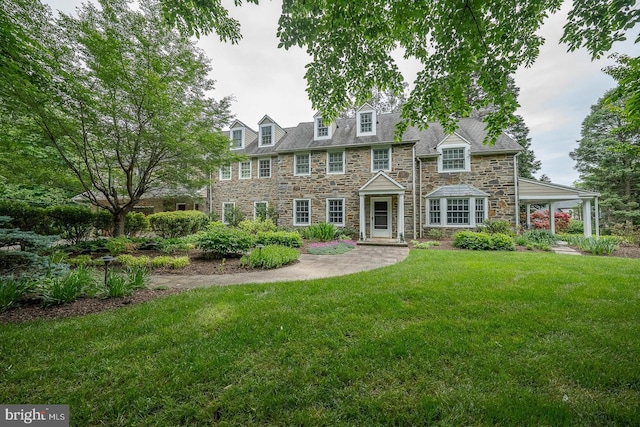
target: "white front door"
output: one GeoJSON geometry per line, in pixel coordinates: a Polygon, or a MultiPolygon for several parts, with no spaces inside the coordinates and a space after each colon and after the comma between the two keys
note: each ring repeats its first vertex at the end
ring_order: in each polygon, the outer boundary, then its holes
{"type": "Polygon", "coordinates": [[[392,238],[392,212],[391,197],[371,197],[371,238],[392,238]]]}

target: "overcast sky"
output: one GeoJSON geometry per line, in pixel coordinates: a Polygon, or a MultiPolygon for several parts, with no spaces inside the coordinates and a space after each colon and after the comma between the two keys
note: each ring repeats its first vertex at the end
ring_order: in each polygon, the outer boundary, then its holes
{"type": "MultiPolygon", "coordinates": [[[[306,93],[305,68],[310,59],[303,50],[295,48],[288,51],[277,48],[276,29],[282,1],[262,1],[260,5],[246,4],[241,7],[234,7],[232,1],[222,0],[230,9],[230,14],[241,22],[243,39],[238,45],[222,44],[215,35],[199,39],[198,45],[206,52],[212,63],[212,78],[217,81],[214,96],[218,98],[229,95],[236,97],[231,110],[239,120],[254,128],[266,113],[283,127],[295,126],[300,122],[312,121],[314,113],[306,93]]],[[[542,161],[542,168],[538,175],[545,174],[558,184],[571,185],[579,178],[569,154],[577,146],[582,122],[595,102],[609,89],[615,86],[615,82],[600,70],[613,62],[608,57],[592,62],[586,50],[568,53],[565,45],[560,45],[559,41],[570,2],[565,2],[564,10],[548,18],[540,32],[546,40],[537,61],[529,69],[521,68],[514,77],[520,90],[518,114],[522,115],[530,131],[532,146],[537,158],[542,161]]],[[[44,0],[55,10],[73,13],[80,0],[44,0]]],[[[410,85],[419,65],[403,60],[399,66],[410,85]]],[[[612,51],[637,55],[639,47],[629,41],[615,45],[612,51]]],[[[635,30],[629,38],[634,39],[637,34],[635,30]]]]}

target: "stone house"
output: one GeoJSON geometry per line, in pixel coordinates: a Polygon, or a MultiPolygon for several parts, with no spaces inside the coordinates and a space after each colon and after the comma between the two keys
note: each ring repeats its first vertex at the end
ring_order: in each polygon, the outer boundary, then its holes
{"type": "Polygon", "coordinates": [[[233,207],[241,209],[248,218],[254,218],[257,210],[268,207],[277,213],[277,222],[279,226],[302,227],[322,222],[358,230],[361,242],[381,240],[403,242],[407,239],[418,237],[431,228],[443,229],[448,233],[462,229],[473,229],[487,218],[509,221],[514,227],[518,225],[517,156],[523,147],[503,133],[492,146],[482,144],[486,134],[483,122],[472,119],[461,119],[455,133],[446,135],[439,124],[433,122],[425,131],[409,126],[399,142],[394,142],[395,127],[400,118],[398,114],[379,114],[370,106],[366,104],[356,112],[356,117],[327,123],[317,114],[312,121],[301,123],[294,127],[284,128],[266,115],[257,124],[257,131],[237,119],[230,127],[231,150],[244,156],[244,160],[222,167],[212,181],[212,208],[225,222],[225,211],[233,207]]]}

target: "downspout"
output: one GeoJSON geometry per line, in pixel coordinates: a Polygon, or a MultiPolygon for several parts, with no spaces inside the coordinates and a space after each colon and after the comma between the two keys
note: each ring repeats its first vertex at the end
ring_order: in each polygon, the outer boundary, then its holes
{"type": "Polygon", "coordinates": [[[422,162],[420,158],[418,158],[419,165],[419,234],[421,239],[423,236],[423,218],[422,211],[423,213],[423,209],[422,182],[422,162]]]}
{"type": "MultiPolygon", "coordinates": [[[[514,156],[514,177],[515,199],[515,218],[516,232],[518,232],[520,228],[519,212],[520,212],[519,188],[518,183],[518,155],[521,153],[516,153],[514,156]]],[[[528,216],[528,211],[527,214],[528,216]]]]}
{"type": "Polygon", "coordinates": [[[415,143],[412,148],[412,154],[413,158],[412,165],[412,202],[413,222],[412,220],[413,226],[413,238],[416,239],[416,180],[415,176],[416,172],[416,165],[415,158],[416,160],[415,143]]]}
{"type": "Polygon", "coordinates": [[[213,211],[213,199],[212,195],[213,191],[213,180],[212,173],[210,170],[209,192],[208,190],[209,202],[209,216],[210,220],[212,219],[213,211]]]}

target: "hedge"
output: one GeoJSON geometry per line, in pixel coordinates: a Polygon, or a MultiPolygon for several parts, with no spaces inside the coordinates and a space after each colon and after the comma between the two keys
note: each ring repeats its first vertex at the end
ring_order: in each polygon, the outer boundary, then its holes
{"type": "Polygon", "coordinates": [[[208,217],[203,212],[193,210],[189,211],[183,211],[163,212],[152,214],[147,217],[150,223],[151,229],[159,236],[165,238],[170,238],[181,237],[196,233],[205,229],[209,222],[208,217]]]}

